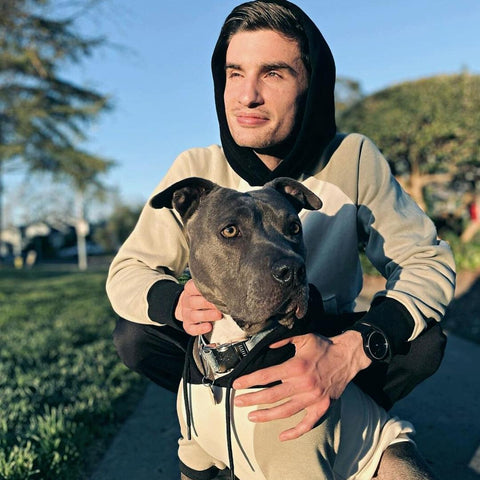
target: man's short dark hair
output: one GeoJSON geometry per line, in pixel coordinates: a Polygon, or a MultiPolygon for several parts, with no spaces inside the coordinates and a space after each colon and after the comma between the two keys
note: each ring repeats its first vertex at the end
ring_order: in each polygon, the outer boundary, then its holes
{"type": "Polygon", "coordinates": [[[244,31],[273,30],[286,37],[298,42],[302,60],[309,73],[311,71],[310,66],[307,37],[304,30],[294,12],[281,4],[261,0],[257,0],[242,4],[234,8],[225,21],[221,31],[220,38],[227,47],[231,39],[236,33],[244,31]]]}

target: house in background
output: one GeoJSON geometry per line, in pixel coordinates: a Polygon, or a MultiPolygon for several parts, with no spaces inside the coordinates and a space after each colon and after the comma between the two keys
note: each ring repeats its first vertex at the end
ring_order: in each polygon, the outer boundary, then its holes
{"type": "MultiPolygon", "coordinates": [[[[15,258],[20,265],[42,261],[68,260],[76,258],[78,254],[77,245],[77,238],[74,226],[59,222],[55,223],[55,225],[41,221],[18,227],[9,226],[0,233],[0,258],[6,263],[15,263],[15,258]]],[[[97,255],[103,253],[102,249],[96,245],[87,236],[87,254],[92,255],[97,255]]]]}

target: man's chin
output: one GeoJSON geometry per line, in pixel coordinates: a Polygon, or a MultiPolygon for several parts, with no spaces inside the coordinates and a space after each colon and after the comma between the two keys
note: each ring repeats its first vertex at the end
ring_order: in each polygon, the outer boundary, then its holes
{"type": "Polygon", "coordinates": [[[273,140],[271,137],[271,133],[266,130],[265,126],[261,127],[239,127],[234,129],[230,129],[231,134],[233,139],[238,146],[253,149],[254,151],[267,149],[272,146],[273,140]]]}
{"type": "Polygon", "coordinates": [[[271,149],[271,144],[264,139],[253,138],[244,136],[234,136],[234,141],[238,146],[252,149],[256,153],[260,153],[265,150],[271,149]]]}
{"type": "Polygon", "coordinates": [[[270,138],[260,138],[252,136],[250,137],[237,135],[233,137],[236,144],[241,147],[250,148],[259,156],[267,156],[281,159],[285,158],[291,149],[291,142],[287,140],[277,142],[270,138]]]}

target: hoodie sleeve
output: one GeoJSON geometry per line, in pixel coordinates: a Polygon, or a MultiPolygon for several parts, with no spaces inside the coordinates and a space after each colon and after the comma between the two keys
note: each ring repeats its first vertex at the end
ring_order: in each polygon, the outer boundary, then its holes
{"type": "Polygon", "coordinates": [[[153,323],[165,324],[175,308],[176,302],[182,288],[177,279],[183,272],[187,264],[188,250],[185,239],[174,213],[169,209],[155,210],[146,204],[134,230],[119,250],[110,267],[106,286],[109,299],[115,312],[121,317],[134,322],[146,324],[153,323]]]}
{"type": "MultiPolygon", "coordinates": [[[[188,247],[180,219],[174,211],[166,208],[154,209],[147,203],[144,207],[135,228],[119,250],[110,267],[106,285],[107,294],[114,310],[118,315],[130,321],[145,324],[171,324],[175,322],[173,312],[182,287],[177,280],[184,271],[188,260],[188,247]]],[[[180,156],[154,192],[157,193],[181,178],[189,177],[188,161],[183,161],[180,156]]]]}
{"type": "Polygon", "coordinates": [[[438,238],[434,224],[395,180],[385,159],[372,142],[364,137],[361,149],[358,170],[358,197],[357,202],[360,237],[366,240],[366,253],[371,262],[387,280],[385,289],[376,294],[371,309],[364,320],[380,327],[395,342],[414,339],[423,331],[429,318],[440,322],[453,296],[455,283],[455,266],[453,256],[448,244],[438,238]]]}

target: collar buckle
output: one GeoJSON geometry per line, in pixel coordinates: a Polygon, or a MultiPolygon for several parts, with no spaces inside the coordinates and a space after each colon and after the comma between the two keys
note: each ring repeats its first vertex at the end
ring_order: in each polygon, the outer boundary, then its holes
{"type": "Polygon", "coordinates": [[[206,366],[208,366],[208,370],[212,371],[216,375],[224,375],[230,373],[251,350],[269,333],[274,329],[268,329],[250,337],[245,340],[222,344],[208,344],[202,334],[199,338],[199,351],[200,357],[206,366]]]}
{"type": "Polygon", "coordinates": [[[209,366],[214,374],[227,374],[248,354],[249,350],[245,341],[216,345],[218,344],[207,344],[203,336],[200,336],[200,354],[202,358],[209,366]]]}

